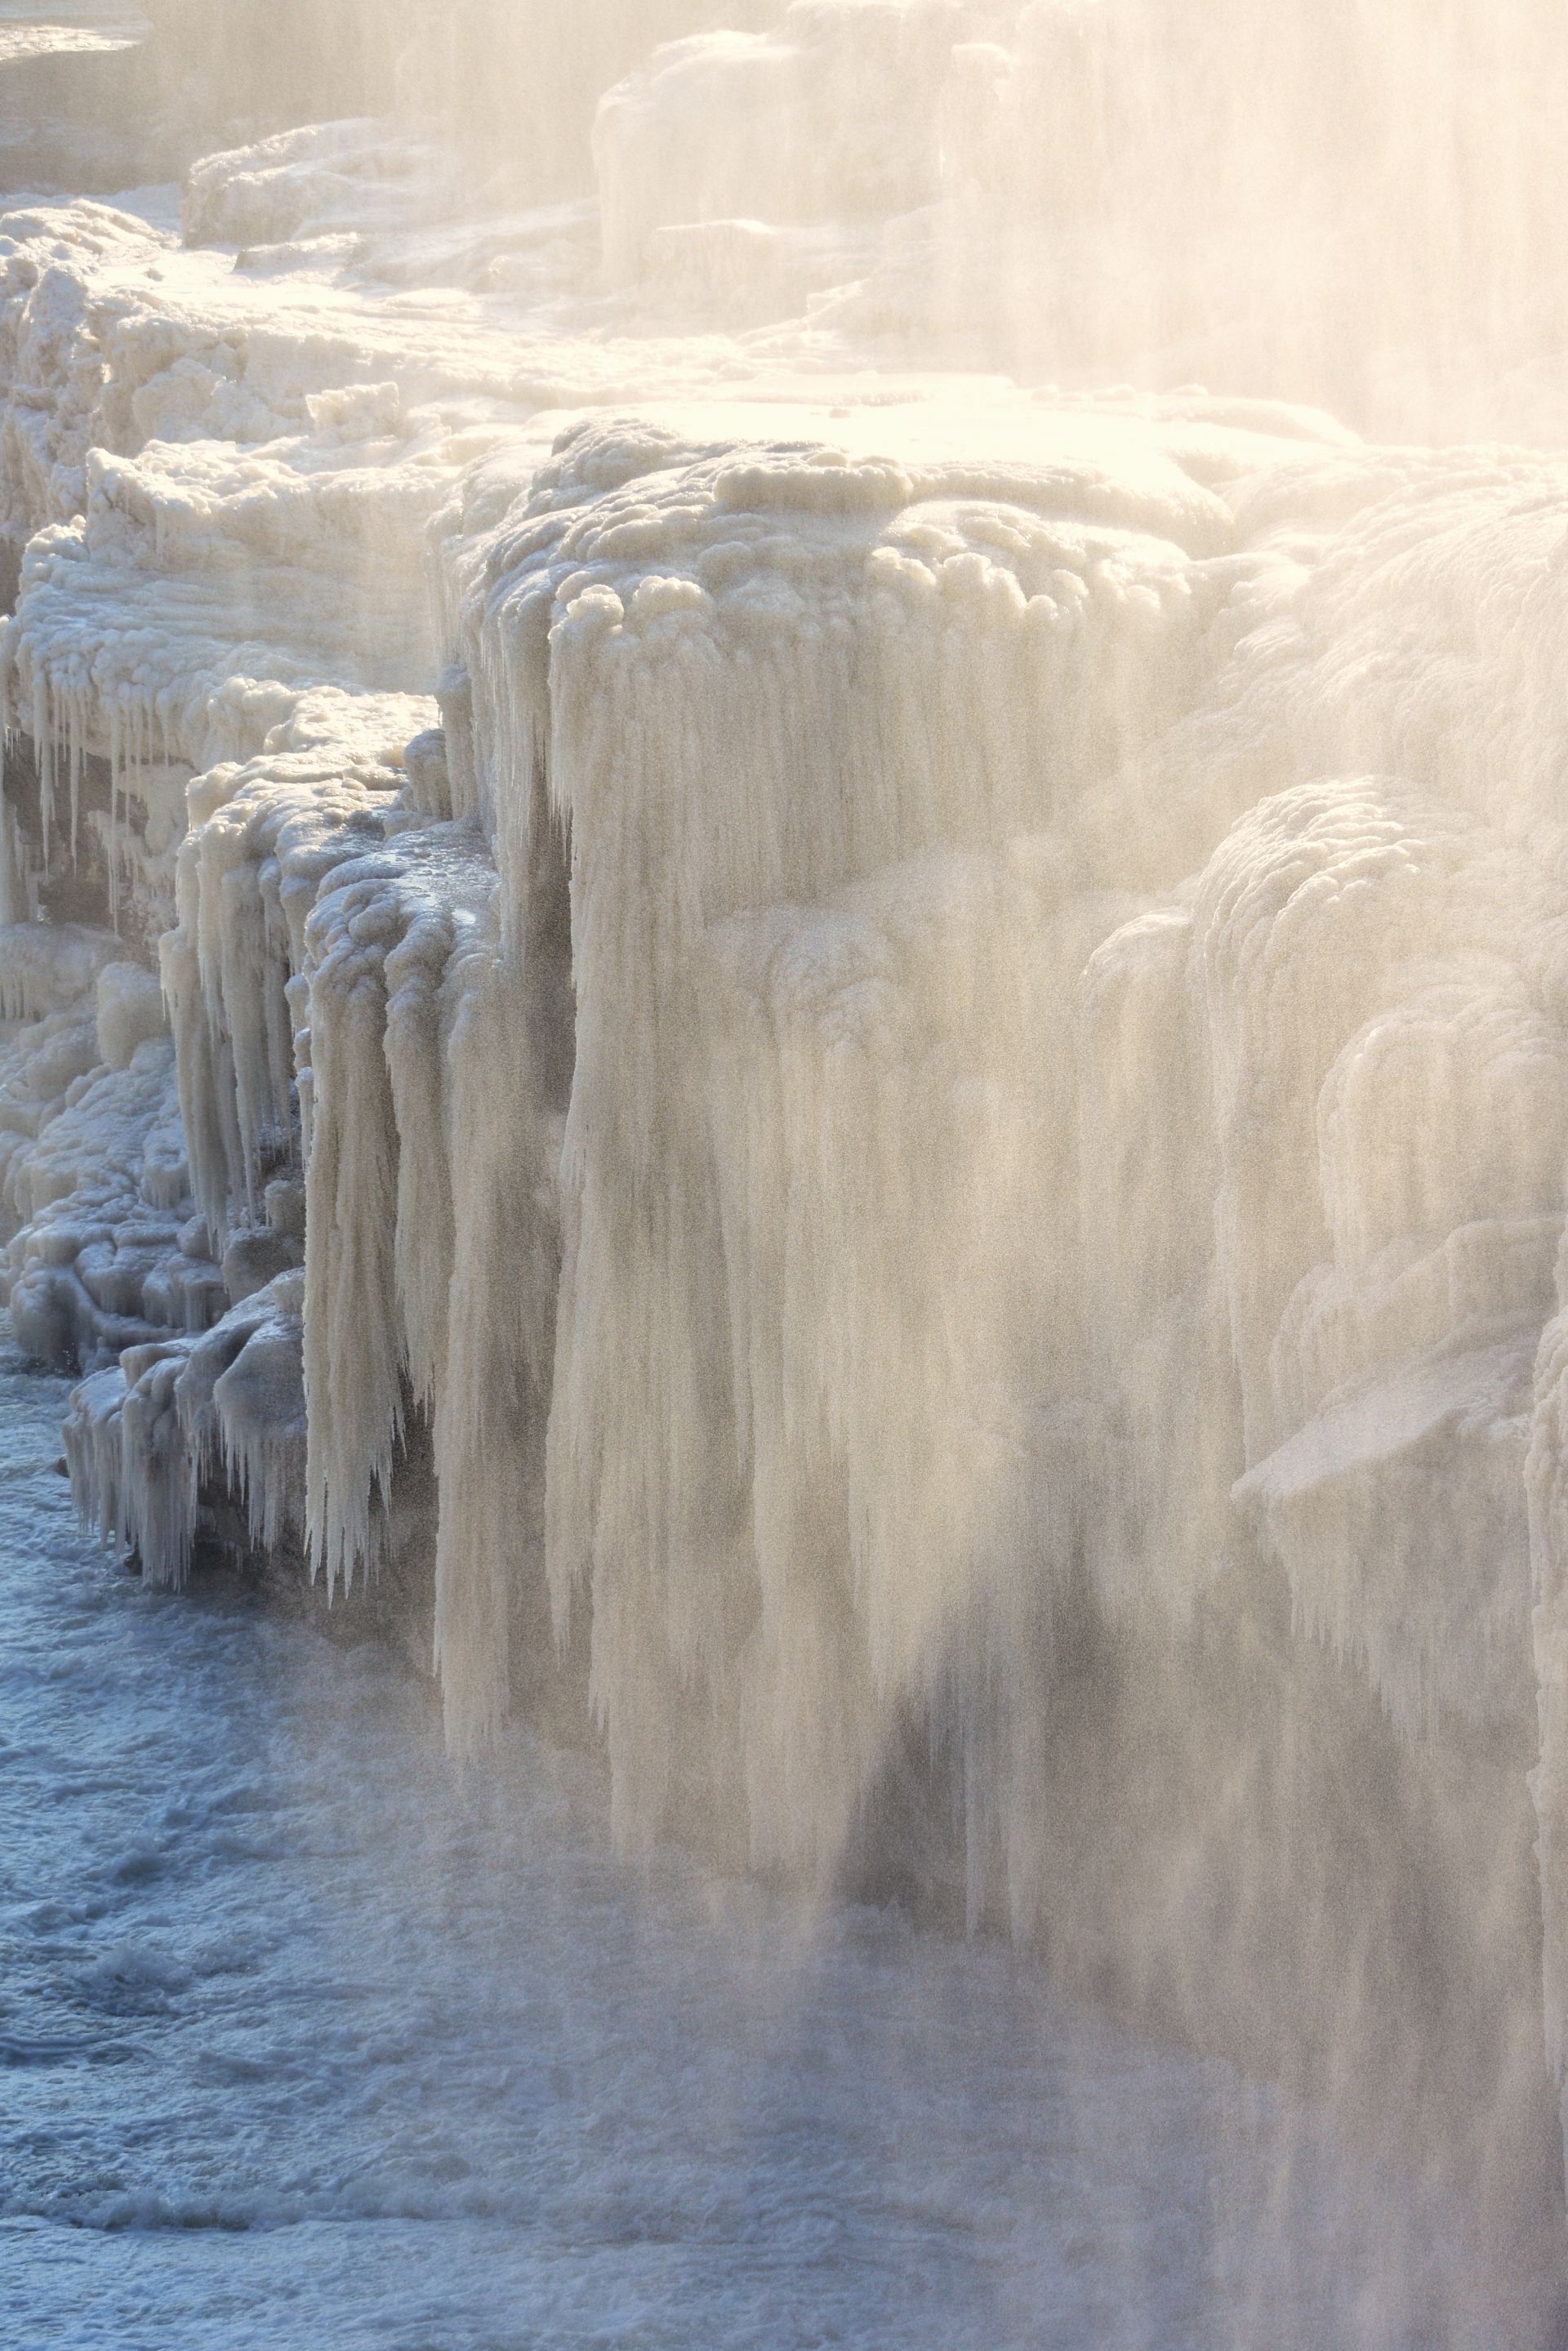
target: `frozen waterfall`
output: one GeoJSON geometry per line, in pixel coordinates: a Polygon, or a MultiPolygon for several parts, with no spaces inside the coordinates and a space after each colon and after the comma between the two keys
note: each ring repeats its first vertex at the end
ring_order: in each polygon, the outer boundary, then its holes
{"type": "Polygon", "coordinates": [[[450,1750],[479,1773],[513,1712],[603,1743],[622,1846],[686,1844],[778,1883],[879,1893],[1032,1949],[1056,1982],[1344,2112],[1376,2149],[1470,2199],[1504,2264],[1560,2268],[1568,1949],[1568,324],[1561,316],[1568,37],[1548,0],[1185,10],[1173,0],[624,0],[285,8],[275,59],[254,11],[146,2],[147,26],[90,32],[140,93],[145,171],[69,170],[67,125],[0,219],[0,533],[6,760],[0,853],[0,1181],[14,1331],[31,1355],[78,1374],[65,1436],[78,1510],[153,1583],[179,1586],[218,1548],[370,1616],[438,1680],[450,1750]]]}

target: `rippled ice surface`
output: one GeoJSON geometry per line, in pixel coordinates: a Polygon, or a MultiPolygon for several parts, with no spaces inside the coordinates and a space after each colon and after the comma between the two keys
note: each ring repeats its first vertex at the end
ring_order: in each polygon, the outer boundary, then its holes
{"type": "Polygon", "coordinates": [[[5,2351],[555,2351],[555,2346],[868,2346],[936,2350],[1430,2343],[1452,2338],[1453,2283],[1418,2273],[1432,2219],[1354,2180],[1329,2143],[1292,2129],[1223,2070],[1157,2052],[1051,2004],[1026,1966],[1001,1949],[951,1945],[881,1914],[850,1907],[815,1922],[682,1863],[632,1873],[608,1855],[597,1768],[516,1736],[495,1771],[454,1776],[422,1691],[375,1646],[346,1652],[231,1592],[180,1600],[147,1593],[77,1538],[56,1461],[61,1385],[25,1374],[5,1344],[0,1363],[0,2335],[5,2351]]]}

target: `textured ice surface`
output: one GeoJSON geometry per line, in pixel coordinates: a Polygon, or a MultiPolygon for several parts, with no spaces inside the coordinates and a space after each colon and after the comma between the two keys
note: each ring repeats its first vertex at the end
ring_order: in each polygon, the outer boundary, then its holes
{"type": "MultiPolygon", "coordinates": [[[[1551,463],[1381,458],[1298,416],[1238,415],[1200,400],[1056,404],[1003,397],[881,408],[667,410],[575,428],[508,508],[495,462],[439,522],[470,695],[452,788],[494,830],[504,943],[526,987],[551,827],[570,830],[576,1024],[546,1508],[556,1611],[591,1589],[597,1687],[630,1806],[657,1807],[677,1690],[701,1684],[740,1745],[754,1851],[794,1861],[831,1851],[878,1762],[896,1696],[941,1715],[972,1633],[992,1690],[1025,1667],[1009,1608],[1088,1567],[1106,1604],[1185,1610],[1231,1541],[1228,1486],[1344,1392],[1507,1339],[1521,1374],[1550,1304],[1564,1117],[1546,792],[1555,575],[1541,570],[1535,534],[1559,528],[1551,463]],[[1511,731],[1485,740],[1458,724],[1458,698],[1503,697],[1511,731]],[[1478,631],[1458,585],[1485,564],[1492,594],[1478,631]],[[1075,1458],[1066,1493],[1053,1449],[1071,1426],[1075,1458]]],[[[1523,1401],[1515,1382],[1472,1384],[1449,1458],[1464,1491],[1441,1553],[1399,1489],[1400,1411],[1371,1404],[1352,1455],[1329,1446],[1315,1486],[1389,1525],[1318,1541],[1310,1573],[1272,1498],[1299,1491],[1311,1448],[1245,1489],[1290,1568],[1304,1621],[1363,1659],[1396,1719],[1509,1715],[1528,1676],[1523,1401]],[[1433,1597],[1415,1604],[1390,1553],[1404,1528],[1433,1597]]]]}
{"type": "Polygon", "coordinates": [[[132,47],[145,38],[150,28],[146,16],[124,0],[56,0],[43,12],[36,0],[5,0],[0,10],[0,68],[33,57],[103,51],[132,47]]]}
{"type": "MultiPolygon", "coordinates": [[[[434,1468],[433,1644],[452,1748],[494,1758],[514,1690],[584,1650],[622,1846],[688,1834],[782,1876],[832,1884],[887,1834],[886,1867],[1050,1947],[1064,1970],[1257,2058],[1271,1999],[1336,2080],[1357,2023],[1437,2113],[1426,2143],[1511,2202],[1543,2107],[1525,1773],[1537,1756],[1551,2050],[1567,2012],[1568,1555],[1562,773],[1564,470],[1550,455],[1366,443],[1316,410],[1243,395],[1342,392],[1360,420],[1429,421],[1397,379],[1487,288],[1482,377],[1539,347],[1514,310],[1560,166],[1534,96],[1466,131],[1471,222],[1430,189],[1420,240],[1345,244],[1409,175],[1411,108],[1438,52],[1404,5],[1361,26],[1355,171],[1300,180],[1336,98],[1317,14],[1222,7],[1185,44],[1169,5],[816,1],[723,26],[675,0],[666,16],[607,7],[585,35],[533,10],[518,37],[559,43],[560,152],[480,203],[432,131],[354,118],[211,155],[190,174],[180,237],[164,205],[28,204],[0,223],[0,529],[20,584],[2,656],[15,755],[2,869],[14,918],[99,875],[124,947],[3,948],[5,1186],[18,1335],[84,1371],[68,1450],[86,1513],[174,1583],[226,1473],[257,1541],[298,1540],[330,1592],[376,1572],[406,1439],[434,1468]],[[1353,282],[1389,349],[1322,367],[1310,287],[1353,282]],[[975,363],[1148,388],[1071,391],[930,371],[956,350],[975,363]],[[598,195],[587,204],[587,76],[599,69],[598,195]],[[1304,190],[1282,249],[1275,187],[1304,190]]],[[[1516,89],[1529,7],[1449,13],[1482,89],[1516,89]]],[[[1444,420],[1477,390],[1416,367],[1444,420]]]]}

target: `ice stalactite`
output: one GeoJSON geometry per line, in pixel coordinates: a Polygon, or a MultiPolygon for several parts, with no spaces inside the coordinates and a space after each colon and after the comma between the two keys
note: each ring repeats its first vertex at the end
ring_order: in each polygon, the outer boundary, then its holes
{"type": "Polygon", "coordinates": [[[331,1586],[373,1559],[376,1518],[389,1503],[394,1451],[403,1434],[404,1414],[395,1273],[397,1140],[386,1051],[385,952],[397,934],[397,914],[374,871],[369,880],[342,881],[317,904],[308,929],[314,1118],[306,1176],[307,1296],[306,1320],[306,1392],[310,1412],[308,1507],[313,1563],[331,1586]],[[310,1234],[330,1236],[326,1246],[310,1247],[310,1234]]]}
{"type": "Polygon", "coordinates": [[[194,1343],[177,1400],[200,1474],[212,1476],[221,1465],[226,1482],[244,1501],[251,1543],[264,1551],[275,1548],[286,1531],[300,1540],[305,1532],[305,1464],[306,1410],[302,1365],[303,1277],[287,1271],[237,1306],[205,1338],[194,1343]]]}
{"type": "Polygon", "coordinates": [[[154,451],[140,461],[98,458],[88,469],[84,516],[35,534],[26,551],[17,611],[5,631],[5,652],[11,703],[39,749],[46,821],[77,822],[82,762],[89,754],[108,761],[118,790],[130,769],[178,760],[195,769],[254,756],[305,695],[328,689],[388,693],[434,665],[424,619],[419,554],[423,523],[440,491],[440,474],[387,464],[383,448],[336,450],[345,473],[323,478],[300,465],[299,437],[276,453],[238,464],[198,502],[167,480],[154,451]],[[270,539],[254,517],[271,507],[288,520],[270,539]]]}
{"type": "Polygon", "coordinates": [[[543,1583],[543,1463],[550,1388],[558,1252],[559,1123],[542,1116],[529,1044],[529,1006],[514,967],[498,953],[493,925],[476,933],[451,967],[447,983],[451,1026],[448,1107],[453,1233],[443,1377],[439,1384],[434,1440],[440,1498],[436,1562],[435,1654],[443,1686],[448,1740],[456,1753],[471,1754],[491,1739],[510,1708],[513,1680],[512,1625],[517,1594],[528,1577],[543,1583]]]}
{"type": "Polygon", "coordinates": [[[436,1172],[452,1134],[441,1113],[441,986],[457,939],[494,886],[477,839],[466,827],[408,828],[379,850],[349,857],[333,871],[305,926],[305,972],[309,988],[313,1117],[306,1171],[306,1384],[310,1405],[308,1516],[314,1561],[332,1585],[373,1561],[405,1420],[405,1378],[411,1371],[421,1405],[436,1397],[444,1344],[439,1323],[440,1269],[450,1262],[448,1176],[436,1172]]]}
{"type": "Polygon", "coordinates": [[[66,1453],[79,1509],[109,1545],[133,1551],[150,1584],[177,1588],[186,1582],[202,1519],[202,1495],[218,1482],[229,1485],[243,1500],[252,1544],[266,1550],[304,1532],[305,1402],[301,1374],[300,1276],[287,1273],[225,1314],[204,1334],[161,1338],[122,1351],[118,1364],[93,1375],[76,1389],[65,1429],[66,1453]]]}
{"type": "Polygon", "coordinates": [[[125,1350],[118,1364],[95,1374],[75,1391],[64,1430],[66,1452],[79,1511],[111,1548],[134,1550],[151,1584],[178,1589],[189,1573],[197,1508],[194,1466],[174,1398],[188,1351],[182,1343],[125,1350]]]}
{"type": "MultiPolygon", "coordinates": [[[[435,789],[445,758],[440,733],[420,735],[415,805],[407,804],[405,767],[338,725],[313,750],[290,750],[286,734],[245,768],[221,768],[192,787],[192,826],[180,854],[181,928],[163,942],[164,981],[172,1005],[195,1191],[214,1232],[240,1231],[257,1210],[265,1167],[298,1156],[305,1165],[304,1385],[309,1403],[303,1514],[312,1564],[332,1589],[375,1569],[408,1409],[431,1416],[445,1491],[493,1497],[493,1511],[443,1516],[438,1639],[452,1671],[454,1743],[472,1743],[463,1713],[472,1682],[490,1679],[474,1718],[483,1729],[504,1712],[512,1547],[528,1510],[508,1416],[521,1393],[518,1349],[496,1332],[494,1258],[539,1214],[531,1193],[554,1180],[523,1115],[528,1098],[468,1043],[475,1028],[501,1052],[506,1019],[474,1003],[504,986],[486,937],[496,879],[480,832],[468,822],[431,822],[418,796],[435,789]],[[291,1124],[290,1082],[299,1092],[299,1130],[291,1124]]],[[[553,1255],[529,1293],[535,1386],[553,1301],[553,1255]]],[[[518,1022],[513,1054],[528,1051],[515,987],[504,1000],[518,1022]]]]}
{"type": "Polygon", "coordinates": [[[28,917],[25,859],[15,813],[9,803],[0,796],[0,931],[28,917]]]}
{"type": "Polygon", "coordinates": [[[441,1068],[445,1032],[441,987],[448,959],[493,889],[493,872],[472,827],[430,823],[399,797],[406,778],[395,727],[427,714],[395,698],[385,704],[329,703],[317,721],[302,715],[246,768],[221,768],[192,787],[192,827],[179,857],[180,928],[162,942],[164,977],[174,1021],[195,1194],[214,1233],[257,1220],[267,1170],[300,1158],[306,1173],[305,1381],[311,1401],[306,1512],[313,1562],[333,1587],[372,1565],[404,1421],[406,1376],[421,1407],[434,1404],[443,1358],[452,1215],[441,1068]]]}
{"type": "Polygon", "coordinates": [[[193,782],[190,794],[192,827],[175,866],[178,926],[160,942],[163,973],[176,1037],[196,1196],[215,1234],[227,1229],[234,1204],[254,1215],[268,1155],[287,1155],[292,1148],[296,1019],[287,990],[306,961],[305,922],[326,873],[381,840],[377,808],[386,808],[402,783],[400,740],[430,707],[410,697],[306,697],[268,738],[268,748],[243,767],[226,763],[193,782]]]}

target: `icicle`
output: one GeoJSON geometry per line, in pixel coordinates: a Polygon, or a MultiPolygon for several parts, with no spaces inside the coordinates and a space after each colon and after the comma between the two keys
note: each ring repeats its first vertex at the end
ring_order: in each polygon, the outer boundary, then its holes
{"type": "Polygon", "coordinates": [[[435,1657],[441,1677],[448,1743],[456,1754],[471,1754],[492,1737],[509,1708],[512,1614],[527,1574],[542,1579],[539,1477],[550,1376],[553,1308],[558,1263],[549,1151],[535,1112],[527,1054],[527,1007],[518,981],[483,939],[454,962],[449,1130],[455,1238],[445,1376],[437,1416],[436,1456],[441,1494],[436,1575],[435,1657]],[[497,1287],[494,1269],[506,1264],[506,1282],[497,1287]]]}
{"type": "Polygon", "coordinates": [[[265,1552],[275,1548],[286,1531],[304,1532],[304,1468],[306,1443],[298,1275],[282,1277],[254,1305],[267,1305],[267,1319],[258,1321],[227,1370],[214,1382],[212,1394],[225,1477],[245,1503],[250,1541],[265,1552]]]}
{"type": "MultiPolygon", "coordinates": [[[[119,711],[118,698],[111,698],[109,706],[110,737],[109,758],[109,819],[107,844],[110,923],[117,935],[119,931],[120,869],[120,799],[123,782],[120,748],[119,711]]],[[[129,822],[129,797],[127,793],[127,819],[129,822]]]]}
{"type": "Polygon", "coordinates": [[[444,1383],[454,1232],[446,1086],[452,1000],[445,984],[456,925],[451,910],[434,904],[417,910],[401,940],[386,957],[387,1018],[385,1049],[399,1139],[395,1277],[406,1361],[414,1401],[426,1413],[432,1411],[444,1383]]]}
{"type": "Polygon", "coordinates": [[[0,786],[0,926],[8,926],[25,918],[22,910],[26,904],[25,877],[19,872],[16,820],[13,810],[0,786]]]}
{"type": "Polygon", "coordinates": [[[39,779],[41,852],[47,870],[49,861],[49,848],[53,821],[55,769],[53,720],[47,680],[41,664],[35,663],[33,686],[32,737],[39,779]]]}
{"type": "Polygon", "coordinates": [[[73,869],[78,862],[80,789],[84,753],[85,714],[83,690],[75,686],[67,691],[68,777],[69,780],[69,855],[73,869]]]}
{"type": "Polygon", "coordinates": [[[378,886],[357,884],[333,895],[329,922],[319,906],[313,919],[322,957],[310,975],[311,1048],[314,1078],[311,1145],[306,1174],[306,1393],[308,1405],[307,1525],[313,1571],[347,1588],[372,1558],[373,1506],[389,1499],[394,1454],[403,1432],[400,1340],[397,1322],[394,1261],[398,1143],[384,1042],[386,1012],[382,961],[388,928],[377,916],[378,886]],[[363,946],[354,938],[358,915],[369,934],[363,946]]]}

